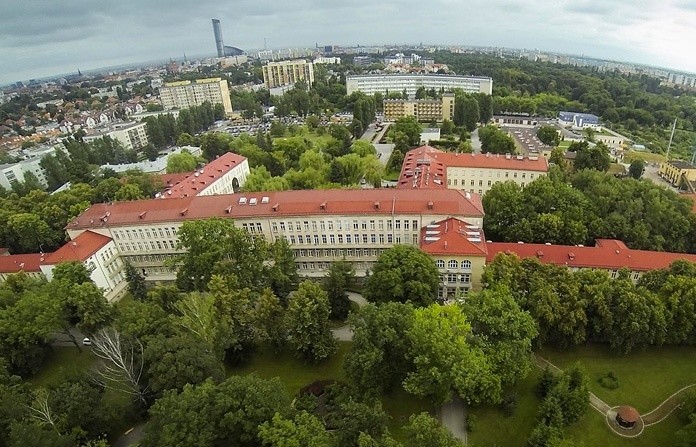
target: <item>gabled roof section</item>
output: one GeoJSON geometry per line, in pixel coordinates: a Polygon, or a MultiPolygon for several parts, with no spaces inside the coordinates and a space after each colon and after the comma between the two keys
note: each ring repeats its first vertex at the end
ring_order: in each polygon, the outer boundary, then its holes
{"type": "Polygon", "coordinates": [[[40,266],[47,255],[38,253],[40,254],[26,254],[8,255],[0,256],[0,273],[16,273],[21,271],[28,272],[40,272],[40,266]]]}
{"type": "Polygon", "coordinates": [[[215,217],[228,218],[264,218],[276,216],[300,217],[306,215],[387,215],[398,214],[456,216],[481,218],[484,214],[480,196],[455,190],[430,191],[426,190],[405,190],[386,188],[375,189],[303,190],[212,195],[163,200],[155,199],[137,201],[94,204],[65,227],[69,230],[88,229],[127,225],[140,225],[202,219],[215,217]]]}
{"type": "Polygon", "coordinates": [[[513,253],[522,258],[536,257],[540,262],[566,266],[574,268],[594,268],[612,270],[627,268],[632,271],[647,271],[666,268],[676,260],[685,260],[691,262],[696,262],[696,255],[677,253],[637,250],[633,250],[627,247],[621,240],[597,240],[595,247],[535,244],[519,243],[500,243],[496,242],[488,244],[488,255],[487,262],[492,262],[498,253],[513,253]]]}
{"type": "Polygon", "coordinates": [[[481,228],[456,218],[449,218],[426,226],[421,229],[420,248],[426,253],[433,255],[456,255],[487,256],[487,246],[483,232],[481,228]]]}
{"type": "Polygon", "coordinates": [[[108,237],[92,231],[84,231],[74,239],[69,241],[55,252],[47,255],[45,261],[41,264],[57,264],[62,262],[77,261],[82,262],[86,260],[100,249],[109,243],[112,239],[108,237]]]}
{"type": "Polygon", "coordinates": [[[192,173],[161,195],[161,198],[178,198],[195,196],[199,194],[230,171],[244,162],[246,158],[237,154],[228,152],[215,159],[199,170],[192,173]]]}

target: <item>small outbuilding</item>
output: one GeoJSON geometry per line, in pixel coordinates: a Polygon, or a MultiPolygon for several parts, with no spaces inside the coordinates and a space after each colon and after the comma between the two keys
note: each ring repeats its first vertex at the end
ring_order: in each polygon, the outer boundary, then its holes
{"type": "Polygon", "coordinates": [[[640,419],[640,415],[636,409],[632,407],[628,406],[623,406],[618,408],[616,416],[616,421],[622,428],[629,429],[633,428],[640,419]]]}

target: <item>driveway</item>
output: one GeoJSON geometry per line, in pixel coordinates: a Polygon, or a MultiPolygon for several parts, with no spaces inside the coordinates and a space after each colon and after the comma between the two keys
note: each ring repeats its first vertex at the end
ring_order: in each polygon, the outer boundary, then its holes
{"type": "Polygon", "coordinates": [[[442,405],[439,412],[441,422],[456,438],[460,440],[466,445],[467,443],[466,416],[466,408],[464,402],[459,396],[455,396],[451,401],[442,405]]]}

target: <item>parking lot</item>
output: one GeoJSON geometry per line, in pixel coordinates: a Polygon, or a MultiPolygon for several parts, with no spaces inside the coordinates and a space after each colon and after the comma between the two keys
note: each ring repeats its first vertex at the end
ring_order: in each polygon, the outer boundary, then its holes
{"type": "Polygon", "coordinates": [[[536,135],[537,129],[535,128],[523,127],[505,126],[504,128],[515,140],[518,147],[524,155],[539,154],[544,151],[551,151],[553,148],[542,143],[536,135]]]}

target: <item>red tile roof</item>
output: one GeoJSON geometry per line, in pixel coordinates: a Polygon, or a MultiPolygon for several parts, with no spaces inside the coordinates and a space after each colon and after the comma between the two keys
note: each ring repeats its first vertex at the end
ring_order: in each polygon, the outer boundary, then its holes
{"type": "Polygon", "coordinates": [[[57,264],[61,262],[76,261],[84,261],[87,259],[111,241],[111,238],[91,231],[85,231],[72,240],[68,242],[56,251],[47,255],[44,264],[57,264]]]}
{"type": "Polygon", "coordinates": [[[548,172],[548,161],[543,157],[530,157],[494,154],[469,154],[445,152],[427,145],[411,150],[405,155],[398,183],[398,188],[447,188],[447,181],[446,176],[448,167],[519,170],[548,172]]]}
{"type": "Polygon", "coordinates": [[[8,255],[0,256],[0,273],[16,273],[21,271],[28,272],[40,272],[40,265],[47,255],[41,254],[19,254],[17,255],[8,255]]]}
{"type": "Polygon", "coordinates": [[[515,253],[521,258],[535,257],[541,262],[577,268],[595,268],[611,270],[617,270],[625,267],[632,271],[647,271],[666,268],[676,260],[685,260],[696,263],[696,255],[689,254],[636,250],[629,249],[622,241],[614,240],[597,240],[593,247],[536,244],[504,243],[488,243],[488,253],[487,262],[491,262],[498,253],[515,253]]]}
{"type": "Polygon", "coordinates": [[[399,188],[416,189],[426,188],[441,189],[447,189],[447,179],[446,181],[447,168],[441,161],[437,159],[437,155],[445,153],[437,149],[427,145],[412,150],[406,153],[404,159],[397,187],[399,188]]]}
{"type": "Polygon", "coordinates": [[[245,161],[247,159],[240,155],[232,153],[225,153],[209,163],[200,170],[193,173],[184,179],[178,184],[168,190],[161,198],[178,198],[195,196],[199,194],[214,182],[245,161]]]}
{"type": "Polygon", "coordinates": [[[375,189],[337,189],[333,190],[306,190],[201,196],[163,200],[156,199],[125,202],[95,204],[67,225],[67,229],[82,229],[143,223],[168,222],[220,217],[240,218],[251,217],[283,216],[361,214],[429,214],[450,216],[483,217],[484,213],[480,196],[455,190],[428,191],[424,190],[375,189]]]}
{"type": "Polygon", "coordinates": [[[159,178],[164,186],[165,191],[176,185],[180,183],[195,172],[185,172],[187,173],[163,174],[155,174],[155,176],[159,178]]]}
{"type": "Polygon", "coordinates": [[[450,218],[433,224],[427,225],[421,229],[421,249],[426,253],[433,255],[470,255],[487,256],[487,249],[485,239],[482,229],[478,227],[456,218],[450,218]]]}

